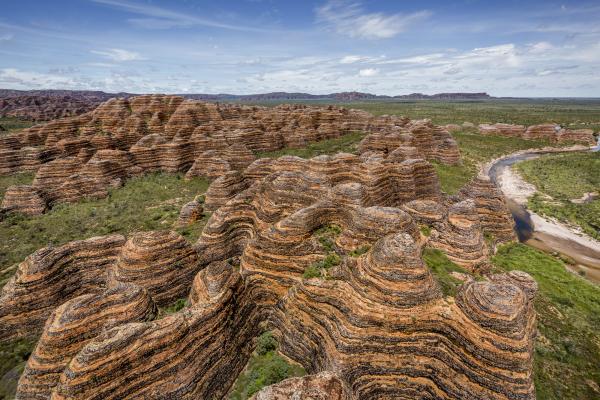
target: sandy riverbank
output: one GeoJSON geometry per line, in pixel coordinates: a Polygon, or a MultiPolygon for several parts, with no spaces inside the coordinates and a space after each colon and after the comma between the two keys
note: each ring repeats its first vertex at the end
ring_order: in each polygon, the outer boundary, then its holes
{"type": "MultiPolygon", "coordinates": [[[[528,209],[532,221],[534,225],[534,230],[538,232],[572,241],[600,252],[600,242],[586,235],[575,227],[560,222],[555,220],[543,217],[528,209]]],[[[510,167],[506,165],[498,174],[497,181],[500,188],[506,197],[525,207],[528,200],[536,191],[535,186],[523,180],[521,176],[510,167]]]]}
{"type": "MultiPolygon", "coordinates": [[[[524,151],[501,157],[482,167],[482,172],[489,176],[493,167],[497,184],[509,202],[509,207],[513,213],[528,213],[532,229],[531,237],[525,243],[539,249],[550,253],[555,252],[563,254],[574,260],[578,265],[568,266],[573,272],[583,273],[590,280],[600,284],[600,242],[583,233],[578,227],[569,225],[553,219],[543,217],[529,210],[525,211],[528,199],[537,191],[535,186],[525,181],[511,166],[502,163],[522,156],[526,156],[564,151],[565,149],[551,149],[547,148],[524,151]]],[[[567,151],[586,151],[586,147],[579,146],[568,148],[567,151]]]]}

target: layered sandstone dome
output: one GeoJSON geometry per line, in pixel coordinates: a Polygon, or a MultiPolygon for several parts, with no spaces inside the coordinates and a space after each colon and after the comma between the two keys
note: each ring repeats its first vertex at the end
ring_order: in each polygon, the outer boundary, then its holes
{"type": "Polygon", "coordinates": [[[512,222],[501,194],[489,180],[477,178],[454,197],[443,194],[431,160],[447,163],[459,162],[458,147],[448,132],[425,121],[412,122],[405,118],[379,117],[344,109],[283,106],[272,109],[210,104],[184,100],[174,96],[143,96],[109,101],[95,111],[44,132],[42,126],[0,142],[14,164],[20,167],[23,139],[29,137],[54,160],[39,164],[33,185],[13,188],[8,201],[12,210],[43,210],[57,201],[73,201],[85,196],[99,196],[131,175],[154,170],[187,171],[188,176],[203,176],[213,180],[203,200],[186,204],[180,213],[182,225],[196,218],[205,210],[213,212],[194,246],[175,232],[161,231],[99,237],[38,250],[23,261],[0,294],[0,341],[42,335],[18,384],[17,399],[179,399],[224,398],[249,359],[257,336],[264,330],[272,331],[283,354],[304,367],[310,375],[283,381],[257,393],[255,399],[303,398],[342,399],[534,399],[532,372],[535,282],[526,273],[488,274],[489,249],[484,234],[491,234],[498,243],[513,240],[512,222]],[[288,156],[272,159],[255,159],[254,153],[336,136],[355,130],[371,132],[360,144],[359,154],[341,154],[304,159],[288,156]],[[480,276],[461,285],[455,297],[445,295],[421,256],[425,246],[443,250],[450,259],[480,276]],[[166,316],[157,310],[185,299],[187,307],[166,316]],[[425,225],[431,234],[420,233],[425,225]]]}
{"type": "MultiPolygon", "coordinates": [[[[0,340],[14,339],[41,332],[41,338],[19,382],[17,399],[156,398],[175,399],[224,398],[247,362],[257,336],[265,329],[271,330],[278,340],[281,353],[302,365],[311,375],[281,382],[256,394],[256,399],[277,399],[292,396],[349,399],[414,398],[531,399],[535,398],[532,375],[535,282],[525,273],[487,274],[485,267],[489,252],[483,233],[492,232],[500,242],[512,239],[503,197],[488,180],[476,180],[457,196],[443,195],[433,167],[414,146],[364,149],[362,155],[342,154],[304,159],[286,156],[275,160],[261,159],[215,179],[208,190],[205,206],[214,211],[196,244],[192,246],[174,232],[150,232],[91,239],[40,250],[22,262],[0,297],[0,340]],[[452,260],[481,275],[481,279],[465,282],[455,297],[445,296],[421,256],[424,246],[442,249],[452,260]],[[156,305],[165,306],[185,296],[189,307],[156,320],[156,305]],[[432,234],[426,237],[419,231],[422,225],[429,226],[432,234]]],[[[52,173],[44,179],[52,184],[52,173]]]]}
{"type": "Polygon", "coordinates": [[[254,161],[256,153],[290,147],[301,147],[310,142],[334,138],[355,131],[372,132],[361,144],[361,151],[389,153],[401,146],[399,158],[409,155],[450,164],[459,162],[458,147],[447,131],[426,121],[413,121],[397,117],[375,117],[365,112],[335,107],[316,107],[283,105],[272,108],[205,103],[176,96],[147,95],[124,99],[112,99],[98,106],[94,111],[75,117],[62,119],[34,127],[0,138],[0,175],[21,171],[36,171],[36,177],[33,183],[8,190],[1,208],[32,214],[40,214],[58,202],[71,202],[88,197],[105,197],[110,188],[119,186],[129,177],[150,171],[185,172],[187,177],[201,176],[212,180],[234,172],[243,170],[254,161]]]}

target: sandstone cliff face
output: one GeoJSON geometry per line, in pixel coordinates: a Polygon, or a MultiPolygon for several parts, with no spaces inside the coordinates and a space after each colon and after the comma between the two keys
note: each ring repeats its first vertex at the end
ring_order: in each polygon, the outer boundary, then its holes
{"type": "Polygon", "coordinates": [[[71,202],[87,197],[105,197],[110,187],[118,187],[129,177],[149,171],[187,172],[186,177],[201,176],[212,180],[244,169],[254,161],[256,152],[277,150],[286,147],[299,147],[318,140],[335,138],[353,131],[375,132],[360,145],[363,152],[380,152],[386,155],[400,146],[404,149],[398,157],[410,151],[421,158],[452,164],[459,162],[458,147],[447,131],[426,121],[411,121],[405,118],[391,117],[375,117],[365,112],[329,106],[324,108],[286,105],[270,108],[215,104],[183,99],[177,96],[149,95],[123,99],[112,99],[98,106],[93,112],[36,126],[0,139],[0,175],[20,171],[38,171],[32,185],[9,190],[3,201],[3,208],[30,214],[42,213],[56,202],[71,202]]]}
{"type": "Polygon", "coordinates": [[[495,124],[479,124],[479,133],[486,135],[490,134],[511,137],[520,137],[524,139],[539,139],[557,143],[568,142],[575,142],[590,145],[596,144],[595,142],[592,129],[578,129],[574,130],[560,127],[559,125],[549,123],[529,126],[506,124],[500,122],[495,124]]]}

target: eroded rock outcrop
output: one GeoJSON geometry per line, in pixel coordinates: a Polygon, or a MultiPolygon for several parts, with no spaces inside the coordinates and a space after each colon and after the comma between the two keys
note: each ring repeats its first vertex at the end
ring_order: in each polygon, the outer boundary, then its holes
{"type": "Polygon", "coordinates": [[[16,95],[4,98],[0,98],[0,117],[9,117],[35,121],[46,121],[83,114],[94,109],[104,99],[96,98],[84,98],[66,95],[62,96],[22,95],[16,95]]]}
{"type": "Polygon", "coordinates": [[[42,334],[33,353],[28,360],[26,367],[20,379],[16,399],[50,398],[53,389],[58,385],[61,373],[67,366],[71,360],[83,347],[102,332],[126,323],[152,320],[157,312],[156,306],[146,290],[139,286],[121,283],[117,284],[101,293],[93,293],[82,295],[64,303],[53,311],[46,323],[42,334]]]}
{"type": "Polygon", "coordinates": [[[419,158],[453,164],[460,161],[459,149],[447,130],[433,125],[430,121],[414,121],[401,117],[375,117],[365,112],[335,107],[311,107],[300,105],[283,105],[272,108],[207,103],[164,95],[147,95],[124,99],[112,99],[100,105],[93,111],[76,117],[66,118],[35,126],[4,137],[0,141],[0,175],[21,171],[38,171],[33,185],[8,192],[3,207],[32,214],[43,212],[57,202],[71,202],[88,197],[105,197],[111,187],[119,187],[126,178],[149,171],[187,172],[187,177],[201,176],[213,180],[231,173],[242,171],[255,160],[255,153],[304,146],[308,143],[337,137],[355,131],[373,132],[361,144],[361,153],[377,152],[384,158],[399,160],[410,158],[419,158]],[[39,207],[40,199],[46,202],[45,207],[39,207]]]}
{"type": "MultiPolygon", "coordinates": [[[[455,300],[443,298],[435,279],[421,259],[421,246],[416,224],[408,214],[396,208],[376,207],[363,208],[356,204],[306,198],[307,206],[293,202],[291,195],[284,208],[259,217],[240,209],[239,213],[257,221],[245,228],[240,222],[219,224],[218,210],[199,242],[199,257],[205,265],[188,287],[190,307],[157,321],[122,323],[108,318],[104,330],[102,318],[88,320],[91,309],[103,316],[122,307],[132,307],[138,312],[120,313],[121,318],[151,318],[150,292],[136,285],[126,291],[131,301],[109,302],[105,293],[82,295],[57,308],[46,324],[48,332],[53,329],[54,335],[44,334],[19,385],[20,398],[34,398],[35,394],[50,392],[53,399],[80,399],[98,396],[107,399],[140,398],[223,398],[247,361],[261,320],[278,335],[281,351],[311,372],[332,371],[340,378],[306,377],[265,389],[256,396],[283,396],[287,393],[311,393],[352,398],[427,398],[429,392],[439,398],[509,399],[534,397],[531,369],[535,314],[531,305],[536,286],[526,274],[492,276],[488,281],[471,281],[461,288],[455,300]],[[341,260],[328,271],[327,277],[305,278],[305,269],[329,256],[334,251],[341,260]],[[243,231],[247,237],[237,246],[216,247],[218,224],[230,231],[219,239],[225,244],[243,231]],[[334,224],[340,228],[330,244],[314,238],[319,227],[334,224]],[[64,340],[74,345],[51,357],[46,350],[64,340]],[[89,334],[85,340],[66,328],[69,321],[89,334]],[[370,250],[358,257],[350,255],[349,249],[371,245],[370,250]],[[241,254],[239,274],[225,259],[241,254]]],[[[157,257],[180,253],[166,246],[155,249],[157,257]]],[[[157,296],[162,293],[159,286],[140,282],[152,287],[157,296]]],[[[338,193],[347,194],[350,189],[344,183],[338,193]]],[[[170,274],[161,283],[167,285],[174,280],[170,274]]],[[[459,219],[455,224],[465,229],[466,223],[459,219]]],[[[142,246],[150,255],[152,246],[142,246]]]]}
{"type": "MultiPolygon", "coordinates": [[[[483,233],[494,228],[497,236],[509,241],[503,204],[488,181],[475,181],[456,197],[441,194],[438,178],[423,152],[430,145],[391,140],[384,135],[359,155],[342,154],[304,159],[289,156],[276,159],[260,159],[231,169],[211,183],[204,206],[213,212],[194,247],[174,232],[148,232],[92,239],[40,250],[23,262],[0,296],[0,340],[18,338],[40,330],[48,317],[42,338],[19,385],[19,398],[86,399],[90,398],[115,399],[153,398],[176,399],[224,398],[250,358],[256,336],[269,329],[279,342],[279,351],[302,366],[311,375],[279,383],[258,393],[255,398],[277,399],[292,396],[351,399],[535,399],[532,374],[535,282],[525,273],[486,275],[465,281],[454,297],[444,295],[436,278],[421,258],[425,245],[443,250],[451,260],[479,273],[490,255],[483,233]],[[185,297],[189,306],[155,320],[155,305],[166,306],[185,297]],[[424,224],[432,229],[426,238],[419,229],[424,224]],[[61,342],[70,344],[54,352],[61,342]]],[[[212,118],[217,106],[207,108],[205,114],[194,114],[175,100],[155,107],[160,110],[172,108],[179,115],[168,128],[158,129],[168,117],[148,113],[153,130],[140,147],[160,146],[175,137],[185,137],[184,126],[195,118],[212,118]]],[[[51,169],[43,176],[48,185],[55,185],[51,169]]],[[[330,136],[333,132],[327,124],[316,133],[330,136]]]]}
{"type": "Polygon", "coordinates": [[[324,400],[349,400],[353,398],[341,379],[331,372],[323,372],[318,374],[295,378],[290,378],[276,384],[266,387],[254,395],[250,400],[276,400],[299,399],[324,400]]]}
{"type": "Polygon", "coordinates": [[[52,311],[63,302],[84,294],[101,292],[106,283],[108,267],[113,265],[125,240],[121,234],[72,242],[56,247],[50,246],[39,250],[29,256],[19,265],[16,273],[5,285],[0,296],[0,340],[5,340],[34,335],[40,331],[52,311]]]}
{"type": "Polygon", "coordinates": [[[591,145],[595,144],[593,130],[589,129],[568,129],[552,123],[533,125],[526,127],[522,125],[517,125],[502,123],[494,124],[479,124],[479,133],[486,135],[490,134],[508,137],[518,137],[531,140],[546,140],[554,143],[573,142],[591,145]]]}

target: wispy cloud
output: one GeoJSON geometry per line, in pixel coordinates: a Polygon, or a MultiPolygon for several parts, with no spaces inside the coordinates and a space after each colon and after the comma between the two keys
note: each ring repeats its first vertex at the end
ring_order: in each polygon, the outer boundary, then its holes
{"type": "Polygon", "coordinates": [[[143,16],[143,18],[130,18],[129,22],[139,27],[151,29],[190,28],[196,26],[202,26],[229,30],[240,31],[268,32],[267,30],[258,28],[250,27],[234,24],[223,23],[213,19],[204,18],[179,12],[156,6],[120,0],[91,0],[92,2],[109,6],[137,15],[143,16]]]}
{"type": "Polygon", "coordinates": [[[378,69],[372,68],[368,68],[364,69],[361,69],[359,72],[359,76],[364,77],[370,77],[378,75],[379,71],[378,69]]]}
{"type": "Polygon", "coordinates": [[[14,36],[13,34],[3,34],[1,35],[0,36],[0,42],[4,42],[12,40],[14,36]]]}
{"type": "Polygon", "coordinates": [[[352,37],[370,39],[380,39],[391,38],[406,30],[411,24],[429,17],[432,13],[426,10],[408,14],[395,14],[387,15],[383,13],[366,13],[361,4],[357,2],[352,3],[342,0],[331,0],[322,6],[316,9],[317,21],[330,27],[338,33],[352,37]]]}
{"type": "Polygon", "coordinates": [[[349,56],[345,56],[339,60],[340,65],[341,64],[349,64],[360,63],[375,62],[379,62],[387,58],[383,55],[378,57],[365,56],[357,55],[347,55],[349,56]]]}
{"type": "Polygon", "coordinates": [[[122,49],[112,48],[113,49],[99,50],[92,50],[91,53],[95,54],[100,55],[106,58],[117,62],[121,62],[141,60],[145,60],[139,53],[122,49]]]}

